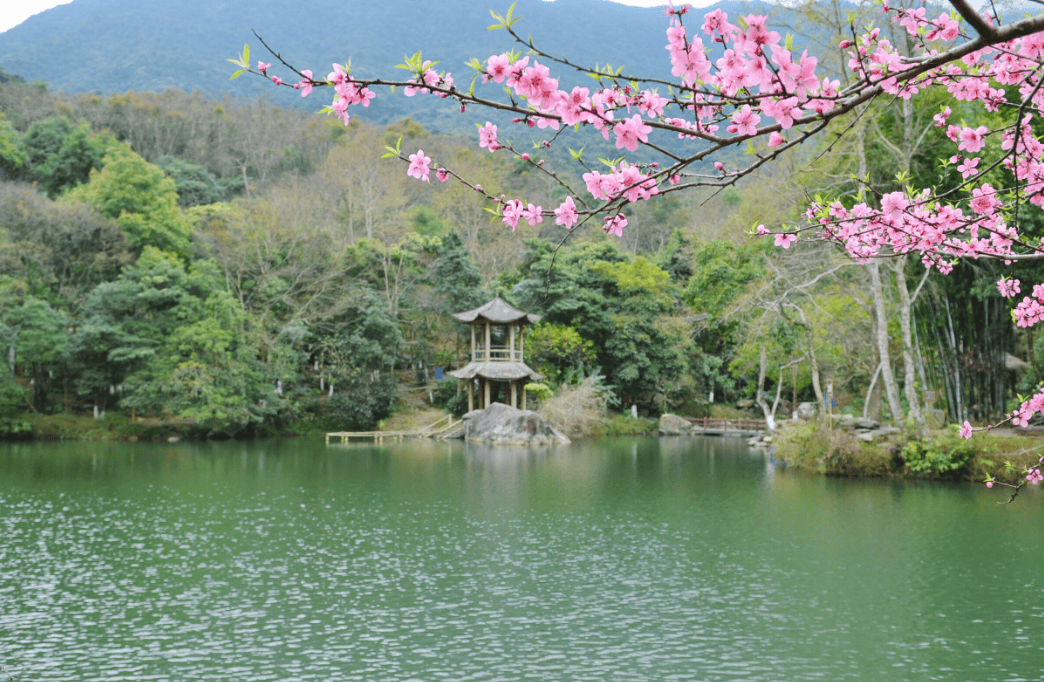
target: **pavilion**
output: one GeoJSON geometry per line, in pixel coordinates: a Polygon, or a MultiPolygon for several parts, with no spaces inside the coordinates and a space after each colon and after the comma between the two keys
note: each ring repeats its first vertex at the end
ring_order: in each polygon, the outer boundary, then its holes
{"type": "Polygon", "coordinates": [[[526,365],[523,358],[525,325],[539,322],[541,316],[522,311],[509,304],[498,296],[479,307],[453,316],[471,327],[471,345],[470,362],[463,368],[448,372],[449,375],[467,384],[469,412],[476,409],[476,397],[479,409],[485,409],[504,392],[504,399],[499,402],[507,403],[509,394],[511,407],[519,408],[517,397],[521,383],[521,409],[526,409],[525,382],[541,380],[542,376],[526,365]]]}

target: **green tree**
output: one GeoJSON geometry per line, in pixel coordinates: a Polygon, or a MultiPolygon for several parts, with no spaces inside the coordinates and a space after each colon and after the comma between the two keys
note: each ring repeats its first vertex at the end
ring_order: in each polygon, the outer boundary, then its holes
{"type": "Polygon", "coordinates": [[[669,274],[644,258],[627,256],[611,243],[603,240],[562,248],[557,255],[551,268],[554,244],[536,240],[528,243],[527,269],[531,276],[514,287],[523,308],[544,315],[547,323],[571,326],[593,345],[600,368],[625,404],[632,402],[649,411],[664,410],[670,391],[687,373],[682,351],[686,341],[684,321],[676,315],[676,290],[670,282],[669,274]]]}
{"type": "Polygon", "coordinates": [[[175,183],[179,206],[186,208],[194,206],[212,204],[223,200],[225,196],[225,190],[218,183],[215,177],[203,167],[173,156],[167,155],[158,158],[155,162],[175,183]]]}
{"type": "Polygon", "coordinates": [[[29,186],[4,183],[0,185],[0,225],[7,229],[0,233],[0,272],[26,281],[32,294],[58,305],[76,308],[96,285],[118,276],[120,268],[132,259],[122,232],[115,220],[100,215],[93,207],[81,203],[52,201],[29,186]]]}
{"type": "Polygon", "coordinates": [[[87,182],[91,171],[102,167],[105,154],[117,144],[112,134],[99,135],[92,132],[89,124],[85,121],[74,126],[66,117],[56,117],[35,123],[26,133],[23,142],[27,155],[29,177],[38,182],[43,190],[52,198],[70,188],[87,182]]]}
{"type": "Polygon", "coordinates": [[[338,326],[335,332],[324,337],[318,350],[321,364],[328,370],[332,387],[327,405],[328,415],[339,427],[348,430],[369,430],[390,414],[396,398],[397,383],[391,371],[404,345],[403,335],[397,320],[393,317],[379,294],[366,288],[361,288],[356,290],[351,306],[333,322],[338,326]]]}
{"type": "Polygon", "coordinates": [[[178,198],[175,183],[157,166],[147,162],[124,144],[110,150],[104,157],[104,166],[101,171],[91,171],[89,183],[74,188],[65,195],[68,200],[84,202],[96,207],[103,215],[116,219],[125,234],[129,244],[139,250],[148,246],[180,255],[189,254],[190,225],[177,206],[178,198]]]}
{"type": "Polygon", "coordinates": [[[25,176],[28,161],[28,157],[20,136],[14,127],[0,111],[0,180],[15,180],[25,176]]]}

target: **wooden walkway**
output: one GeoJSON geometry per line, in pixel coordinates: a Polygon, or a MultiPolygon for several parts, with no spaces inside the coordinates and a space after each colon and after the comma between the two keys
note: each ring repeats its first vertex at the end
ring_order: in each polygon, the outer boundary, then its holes
{"type": "Polygon", "coordinates": [[[747,437],[759,434],[767,430],[766,421],[757,419],[696,418],[688,417],[688,421],[693,424],[693,434],[724,436],[743,436],[747,437]]]}
{"type": "Polygon", "coordinates": [[[354,439],[371,439],[375,442],[382,442],[386,440],[395,440],[400,441],[406,438],[441,438],[451,432],[462,424],[462,420],[457,420],[451,414],[446,416],[429,425],[416,430],[392,431],[344,432],[327,432],[324,440],[328,446],[333,438],[338,439],[342,444],[354,439]]]}

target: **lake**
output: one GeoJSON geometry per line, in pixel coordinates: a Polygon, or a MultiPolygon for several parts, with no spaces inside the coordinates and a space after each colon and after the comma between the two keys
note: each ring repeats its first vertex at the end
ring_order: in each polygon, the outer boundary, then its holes
{"type": "Polygon", "coordinates": [[[1044,594],[1041,495],[1033,489],[1012,505],[998,506],[1001,495],[980,485],[830,479],[777,469],[737,439],[619,438],[532,451],[431,441],[340,446],[309,439],[193,444],[0,444],[0,663],[20,680],[548,680],[787,680],[1044,680],[1044,594]]]}

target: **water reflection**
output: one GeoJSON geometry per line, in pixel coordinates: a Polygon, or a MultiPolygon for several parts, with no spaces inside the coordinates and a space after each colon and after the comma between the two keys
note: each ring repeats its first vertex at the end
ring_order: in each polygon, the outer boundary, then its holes
{"type": "Polygon", "coordinates": [[[777,470],[738,441],[622,438],[535,450],[440,442],[325,447],[321,441],[154,445],[38,444],[0,446],[0,661],[24,679],[282,679],[301,680],[872,679],[1039,679],[1044,605],[1037,577],[1039,495],[1004,509],[981,487],[825,479],[777,470]]]}

